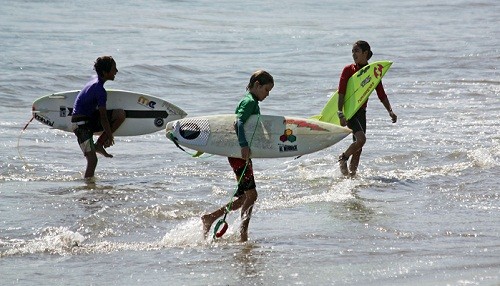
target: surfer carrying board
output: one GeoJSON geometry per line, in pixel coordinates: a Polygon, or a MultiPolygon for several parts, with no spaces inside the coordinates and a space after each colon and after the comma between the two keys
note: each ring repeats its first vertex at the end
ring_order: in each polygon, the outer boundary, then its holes
{"type": "Polygon", "coordinates": [[[259,70],[252,74],[246,89],[248,91],[244,98],[240,101],[235,111],[236,116],[235,129],[241,149],[241,158],[228,157],[228,160],[236,176],[238,183],[237,189],[233,195],[234,199],[228,204],[220,208],[209,214],[205,214],[201,218],[203,225],[204,236],[206,237],[214,221],[231,210],[236,210],[241,208],[241,215],[240,240],[243,242],[248,240],[248,227],[252,212],[253,205],[257,199],[257,193],[252,166],[251,155],[251,143],[252,138],[246,138],[245,135],[244,125],[250,116],[256,114],[260,114],[259,101],[263,101],[267,97],[274,86],[274,79],[267,71],[259,70]]]}
{"type": "Polygon", "coordinates": [[[84,177],[87,181],[93,179],[98,160],[95,152],[102,154],[104,157],[114,157],[104,149],[113,145],[114,141],[113,133],[125,121],[125,111],[122,109],[106,110],[107,94],[103,84],[108,80],[114,80],[115,76],[118,72],[115,60],[110,56],[103,56],[96,59],[94,65],[94,69],[97,73],[97,77],[92,78],[82,89],[77,96],[74,103],[72,118],[71,120],[74,125],[74,131],[81,149],[85,156],[87,161],[87,165],[84,177]],[[103,132],[94,144],[93,137],[94,132],[103,132]]]}
{"type": "MultiPolygon", "coordinates": [[[[365,66],[368,65],[368,61],[373,54],[369,44],[365,41],[357,41],[352,48],[352,56],[355,64],[346,65],[341,73],[338,90],[339,95],[338,102],[338,117],[342,126],[347,126],[353,131],[353,143],[339,157],[339,164],[341,172],[345,176],[349,175],[354,176],[357,170],[362,149],[366,141],[366,112],[367,102],[357,111],[353,117],[347,121],[343,113],[344,99],[349,78],[365,66]],[[351,159],[348,170],[347,162],[351,156],[351,159]]],[[[397,120],[397,116],[392,110],[389,100],[383,88],[382,81],[376,86],[376,91],[379,98],[388,112],[394,124],[397,120]]]]}

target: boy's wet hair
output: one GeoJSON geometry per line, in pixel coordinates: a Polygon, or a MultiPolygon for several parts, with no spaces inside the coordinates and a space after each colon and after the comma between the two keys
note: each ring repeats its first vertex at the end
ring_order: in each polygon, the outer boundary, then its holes
{"type": "Polygon", "coordinates": [[[258,81],[260,85],[265,85],[270,83],[274,84],[274,80],[272,76],[266,71],[262,70],[258,70],[254,72],[251,77],[249,83],[246,88],[248,90],[252,88],[253,88],[254,84],[258,81]]]}
{"type": "Polygon", "coordinates": [[[363,52],[368,51],[368,53],[367,60],[368,60],[372,57],[373,53],[371,50],[371,48],[368,42],[361,40],[360,40],[356,42],[355,41],[354,45],[360,47],[362,51],[363,52]]]}
{"type": "Polygon", "coordinates": [[[110,72],[113,65],[114,63],[116,66],[116,63],[114,59],[110,56],[102,56],[97,58],[94,64],[94,69],[100,78],[101,77],[102,77],[104,72],[110,72]]]}

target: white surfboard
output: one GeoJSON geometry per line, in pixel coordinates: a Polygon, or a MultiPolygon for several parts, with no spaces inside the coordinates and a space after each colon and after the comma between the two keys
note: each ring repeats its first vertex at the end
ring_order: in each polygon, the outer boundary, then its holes
{"type": "MultiPolygon", "coordinates": [[[[246,138],[250,145],[252,158],[265,158],[292,157],[315,152],[328,147],[338,142],[351,133],[351,129],[344,127],[311,119],[281,116],[260,115],[252,115],[245,124],[246,138]]],[[[241,152],[234,126],[236,116],[232,114],[186,118],[173,121],[168,123],[166,129],[168,138],[177,144],[201,152],[224,156],[241,158],[241,152]]]]}
{"type": "MultiPolygon", "coordinates": [[[[107,109],[124,109],[126,113],[126,119],[122,124],[114,133],[115,136],[132,136],[152,133],[164,129],[167,122],[183,118],[187,115],[182,109],[160,98],[145,94],[119,90],[107,90],[108,97],[106,105],[107,109]]],[[[56,129],[72,132],[73,128],[71,120],[73,105],[79,90],[74,90],[47,95],[35,100],[32,107],[32,112],[35,119],[44,124],[56,129]]]]}

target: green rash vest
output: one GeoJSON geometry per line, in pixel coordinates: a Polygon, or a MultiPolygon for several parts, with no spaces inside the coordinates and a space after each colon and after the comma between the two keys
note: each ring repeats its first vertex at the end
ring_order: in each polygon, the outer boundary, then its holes
{"type": "Polygon", "coordinates": [[[242,100],[241,100],[236,108],[235,113],[237,117],[236,124],[236,132],[238,136],[238,140],[240,147],[244,147],[249,146],[248,142],[247,142],[244,130],[244,125],[250,116],[256,114],[260,114],[260,109],[258,100],[249,91],[242,100]]]}

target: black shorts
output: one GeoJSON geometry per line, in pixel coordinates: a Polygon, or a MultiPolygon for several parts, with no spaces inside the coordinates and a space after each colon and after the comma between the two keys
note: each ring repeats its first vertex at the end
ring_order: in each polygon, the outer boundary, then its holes
{"type": "Polygon", "coordinates": [[[354,142],[355,140],[354,134],[359,131],[361,131],[366,134],[366,111],[364,108],[360,108],[354,115],[347,123],[347,125],[353,132],[353,138],[354,142]]]}
{"type": "MultiPolygon", "coordinates": [[[[85,128],[95,133],[95,132],[99,132],[103,131],[103,127],[102,127],[100,118],[100,114],[99,110],[96,110],[92,115],[91,117],[86,116],[80,117],[77,119],[72,119],[72,122],[85,122],[85,124],[78,125],[79,128],[85,128]]],[[[107,114],[108,120],[111,124],[111,121],[113,110],[107,110],[107,114]]]]}
{"type": "Polygon", "coordinates": [[[234,196],[239,197],[244,194],[245,191],[250,190],[256,188],[251,160],[250,159],[247,166],[246,161],[242,159],[229,157],[228,160],[236,176],[237,180],[239,180],[238,189],[234,196]],[[239,179],[243,174],[243,178],[239,179]],[[246,166],[246,170],[245,167],[246,166]]]}
{"type": "MultiPolygon", "coordinates": [[[[93,113],[91,117],[79,117],[71,120],[76,124],[74,128],[74,132],[77,137],[78,143],[83,153],[85,154],[92,151],[95,151],[95,144],[93,140],[93,133],[103,131],[103,128],[101,124],[99,110],[93,113]]],[[[112,114],[113,110],[107,110],[108,119],[111,119],[112,114]]]]}

